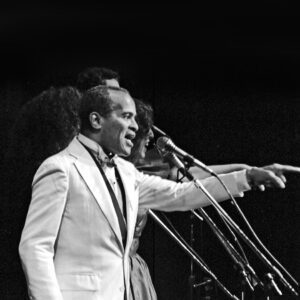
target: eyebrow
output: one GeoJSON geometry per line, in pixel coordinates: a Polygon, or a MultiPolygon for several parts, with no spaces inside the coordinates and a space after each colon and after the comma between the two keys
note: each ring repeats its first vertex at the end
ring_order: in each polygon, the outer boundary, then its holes
{"type": "Polygon", "coordinates": [[[124,111],[123,110],[122,115],[130,115],[130,117],[134,117],[134,119],[137,115],[134,113],[130,111],[124,111]]]}
{"type": "Polygon", "coordinates": [[[121,104],[114,104],[113,106],[113,110],[122,109],[122,108],[121,104]]]}

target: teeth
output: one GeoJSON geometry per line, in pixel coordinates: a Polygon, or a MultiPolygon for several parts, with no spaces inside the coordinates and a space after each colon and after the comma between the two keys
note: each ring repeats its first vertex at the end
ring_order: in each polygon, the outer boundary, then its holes
{"type": "Polygon", "coordinates": [[[124,137],[127,139],[132,140],[135,138],[135,135],[133,134],[128,134],[124,137]]]}

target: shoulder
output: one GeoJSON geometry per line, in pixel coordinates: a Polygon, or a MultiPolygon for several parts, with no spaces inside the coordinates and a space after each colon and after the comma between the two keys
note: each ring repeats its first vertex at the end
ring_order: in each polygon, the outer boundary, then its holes
{"type": "Polygon", "coordinates": [[[55,154],[49,157],[43,162],[41,166],[44,165],[44,166],[59,165],[67,167],[75,161],[82,156],[85,151],[83,147],[78,141],[76,137],[75,137],[66,148],[55,154]]]}
{"type": "Polygon", "coordinates": [[[34,176],[33,180],[33,184],[41,179],[50,175],[60,174],[59,176],[64,175],[62,176],[67,176],[71,167],[76,159],[76,158],[72,157],[69,152],[67,148],[49,157],[41,163],[34,176]]]}

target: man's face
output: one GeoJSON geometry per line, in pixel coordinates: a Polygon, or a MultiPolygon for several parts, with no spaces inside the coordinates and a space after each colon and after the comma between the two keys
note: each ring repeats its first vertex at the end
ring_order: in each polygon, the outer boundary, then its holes
{"type": "Polygon", "coordinates": [[[147,150],[148,147],[150,142],[154,137],[154,135],[152,129],[150,129],[146,136],[141,139],[139,143],[140,143],[139,148],[139,152],[140,158],[145,158],[147,150]]]}
{"type": "Polygon", "coordinates": [[[133,145],[132,139],[134,139],[136,131],[138,130],[138,126],[135,120],[136,112],[135,104],[133,100],[130,95],[122,91],[118,91],[110,90],[109,93],[112,100],[115,106],[114,110],[107,118],[102,118],[102,122],[100,136],[99,144],[106,149],[111,152],[122,156],[128,156],[131,152],[133,145]]]}

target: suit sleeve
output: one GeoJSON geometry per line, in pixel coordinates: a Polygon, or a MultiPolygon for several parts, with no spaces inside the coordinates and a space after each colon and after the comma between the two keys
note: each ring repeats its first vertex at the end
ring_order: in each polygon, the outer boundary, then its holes
{"type": "MultiPolygon", "coordinates": [[[[165,211],[183,211],[201,207],[211,204],[206,196],[200,189],[196,188],[194,182],[177,183],[164,179],[162,179],[156,176],[151,176],[140,173],[138,174],[139,182],[139,190],[140,194],[139,198],[139,209],[143,210],[146,209],[155,209],[165,211]]],[[[219,175],[233,196],[238,197],[243,197],[243,192],[250,189],[246,179],[245,170],[242,171],[234,172],[227,174],[219,175]]],[[[210,177],[200,181],[206,189],[212,196],[215,199],[219,202],[228,199],[229,197],[224,189],[215,177],[210,177]]]]}
{"type": "Polygon", "coordinates": [[[67,172],[60,166],[59,162],[49,159],[42,164],[34,177],[32,189],[32,197],[28,212],[19,247],[19,251],[28,286],[30,299],[39,300],[62,300],[63,298],[56,278],[54,264],[54,256],[55,242],[58,234],[67,197],[68,187],[68,179],[67,172]]]}

